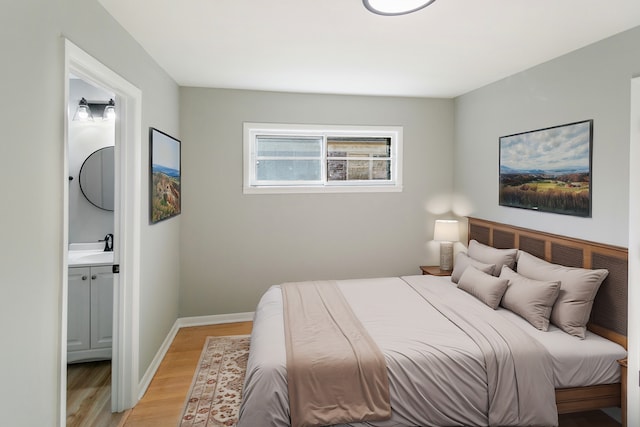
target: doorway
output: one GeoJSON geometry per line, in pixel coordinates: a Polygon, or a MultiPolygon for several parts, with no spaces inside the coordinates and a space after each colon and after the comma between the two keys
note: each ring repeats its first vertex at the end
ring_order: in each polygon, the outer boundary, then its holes
{"type": "Polygon", "coordinates": [[[114,263],[113,240],[118,237],[114,230],[114,204],[115,94],[71,74],[68,81],[69,116],[67,137],[69,177],[68,185],[69,197],[68,244],[67,317],[67,386],[66,423],[67,427],[95,424],[96,420],[111,419],[111,363],[113,316],[113,293],[115,277],[111,267],[114,263]]]}
{"type": "Polygon", "coordinates": [[[67,184],[70,176],[69,125],[75,111],[67,107],[70,101],[70,78],[76,77],[113,95],[116,115],[114,137],[114,199],[113,234],[119,237],[113,248],[113,264],[120,267],[113,270],[113,296],[111,400],[111,412],[120,412],[134,406],[138,399],[138,354],[140,258],[141,188],[141,106],[142,96],[140,90],[69,41],[65,39],[65,97],[64,174],[64,211],[62,228],[63,238],[63,256],[60,328],[60,348],[59,397],[60,417],[57,425],[66,426],[67,352],[67,331],[69,279],[69,188],[67,184]]]}

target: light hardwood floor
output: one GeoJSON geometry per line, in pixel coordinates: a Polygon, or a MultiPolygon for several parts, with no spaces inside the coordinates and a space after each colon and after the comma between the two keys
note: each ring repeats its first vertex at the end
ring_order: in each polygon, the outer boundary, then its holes
{"type": "Polygon", "coordinates": [[[67,427],[82,427],[86,426],[97,427],[117,427],[126,414],[121,413],[111,414],[111,361],[105,361],[95,362],[72,364],[67,366],[67,413],[66,423],[67,427]]]}
{"type": "Polygon", "coordinates": [[[197,327],[181,328],[170,347],[143,398],[130,412],[124,424],[125,427],[161,427],[168,426],[175,427],[180,419],[185,399],[191,385],[192,379],[207,336],[245,335],[251,333],[252,323],[248,322],[237,323],[197,327]]]}
{"type": "MultiPolygon", "coordinates": [[[[124,422],[123,427],[175,427],[181,415],[186,395],[189,389],[196,366],[207,336],[239,335],[250,334],[252,326],[251,322],[186,328],[180,330],[162,362],[145,395],[138,405],[129,412],[124,422]]],[[[618,423],[600,411],[593,411],[584,413],[560,415],[560,427],[621,427],[618,423]]]]}

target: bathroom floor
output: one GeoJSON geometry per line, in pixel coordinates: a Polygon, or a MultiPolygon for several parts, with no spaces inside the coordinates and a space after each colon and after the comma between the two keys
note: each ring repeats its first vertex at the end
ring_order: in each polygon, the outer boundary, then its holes
{"type": "Polygon", "coordinates": [[[93,362],[71,364],[67,366],[67,427],[80,427],[84,426],[99,427],[113,427],[118,426],[124,413],[111,414],[111,361],[105,361],[93,362]]]}

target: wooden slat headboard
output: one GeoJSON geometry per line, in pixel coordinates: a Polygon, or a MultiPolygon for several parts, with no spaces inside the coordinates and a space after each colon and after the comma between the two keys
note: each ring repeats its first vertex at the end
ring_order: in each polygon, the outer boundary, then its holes
{"type": "Polygon", "coordinates": [[[517,248],[553,263],[571,267],[592,268],[603,268],[608,270],[609,274],[601,286],[595,299],[588,328],[592,331],[622,345],[627,349],[627,308],[628,272],[628,250],[625,248],[562,236],[480,219],[468,217],[468,238],[496,248],[517,248]]]}

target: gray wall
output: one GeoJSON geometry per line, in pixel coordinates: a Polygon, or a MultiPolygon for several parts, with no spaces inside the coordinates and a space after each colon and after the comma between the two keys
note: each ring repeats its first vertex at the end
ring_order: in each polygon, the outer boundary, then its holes
{"type": "MultiPolygon", "coordinates": [[[[69,184],[63,170],[64,54],[64,36],[141,89],[143,96],[143,130],[142,183],[148,182],[147,166],[148,162],[147,127],[154,126],[179,136],[178,109],[178,87],[107,13],[95,0],[12,0],[4,2],[0,22],[0,46],[6,66],[0,68],[2,135],[0,154],[6,184],[2,199],[4,208],[0,210],[0,262],[3,294],[0,300],[0,328],[3,348],[0,370],[0,412],[3,426],[53,426],[58,418],[58,373],[60,369],[60,311],[63,250],[62,222],[63,218],[63,187],[69,184]]],[[[142,225],[142,246],[140,328],[140,370],[142,375],[177,317],[179,268],[178,249],[180,218],[155,226],[148,226],[147,213],[143,212],[140,221],[142,225]]],[[[143,185],[143,197],[147,197],[147,188],[143,185]]]]}
{"type": "Polygon", "coordinates": [[[149,225],[147,208],[149,175],[148,170],[149,149],[148,140],[148,127],[155,127],[179,138],[179,93],[178,86],[96,1],[64,0],[65,10],[62,32],[73,42],[137,87],[142,91],[142,184],[141,240],[140,327],[140,377],[142,377],[176,319],[178,311],[179,265],[179,239],[181,218],[177,217],[153,226],[149,225]]]}
{"type": "Polygon", "coordinates": [[[455,190],[458,195],[455,210],[460,215],[470,215],[540,230],[623,246],[628,245],[630,78],[640,73],[640,27],[638,27],[459,97],[455,101],[455,190]],[[578,121],[594,119],[592,179],[592,218],[581,218],[498,206],[498,138],[505,135],[578,121]]]}
{"type": "Polygon", "coordinates": [[[452,183],[453,100],[289,94],[268,92],[193,88],[181,88],[180,109],[182,136],[183,183],[181,251],[181,291],[180,316],[190,316],[253,311],[261,295],[270,285],[289,281],[419,274],[419,265],[438,262],[437,251],[429,250],[434,219],[449,212],[452,183]],[[404,192],[398,193],[243,195],[242,190],[242,130],[244,121],[258,122],[366,125],[399,125],[404,127],[404,192]]]}

